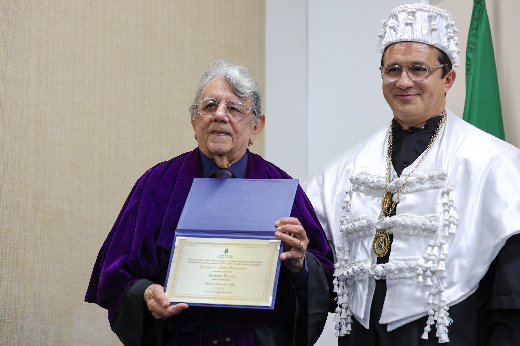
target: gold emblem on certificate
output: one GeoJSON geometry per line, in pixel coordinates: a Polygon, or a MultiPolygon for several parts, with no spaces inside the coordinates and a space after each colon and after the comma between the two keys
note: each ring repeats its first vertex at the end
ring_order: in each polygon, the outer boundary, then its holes
{"type": "Polygon", "coordinates": [[[271,306],[273,301],[273,294],[281,242],[278,240],[251,239],[208,238],[190,237],[178,237],[175,246],[167,279],[166,294],[171,302],[182,302],[190,304],[260,306],[271,306]]]}
{"type": "Polygon", "coordinates": [[[383,257],[388,253],[390,246],[390,238],[388,234],[384,230],[380,230],[375,236],[373,243],[373,249],[377,257],[383,257]]]}

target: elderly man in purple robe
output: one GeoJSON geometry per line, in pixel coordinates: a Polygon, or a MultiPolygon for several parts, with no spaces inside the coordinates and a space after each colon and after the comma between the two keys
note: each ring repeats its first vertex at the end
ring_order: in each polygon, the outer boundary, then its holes
{"type": "Polygon", "coordinates": [[[303,190],[298,186],[290,216],[276,221],[275,237],[285,242],[284,250],[280,257],[283,263],[280,274],[276,302],[273,310],[189,306],[183,303],[171,305],[164,292],[164,283],[176,226],[194,178],[209,177],[225,174],[238,178],[253,179],[291,179],[284,171],[247,150],[264,128],[265,118],[261,111],[261,90],[243,65],[226,61],[216,61],[201,77],[199,87],[190,109],[192,125],[199,148],[152,167],[136,182],[97,257],[85,300],[107,308],[111,328],[125,345],[227,345],[231,346],[274,345],[313,345],[321,333],[329,310],[333,257],[320,224],[303,190]]]}

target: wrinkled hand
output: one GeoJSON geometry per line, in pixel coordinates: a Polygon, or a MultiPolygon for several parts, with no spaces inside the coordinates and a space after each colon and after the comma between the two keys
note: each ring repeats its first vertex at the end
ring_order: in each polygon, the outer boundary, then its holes
{"type": "Polygon", "coordinates": [[[292,272],[300,272],[304,267],[305,252],[309,242],[304,229],[298,219],[293,217],[286,217],[279,220],[275,223],[277,230],[274,235],[278,239],[282,240],[284,243],[284,251],[280,256],[280,258],[288,269],[292,272]]]}
{"type": "Polygon", "coordinates": [[[169,300],[164,292],[164,287],[157,284],[153,284],[146,289],[144,293],[144,298],[147,304],[148,308],[152,314],[156,319],[166,319],[170,317],[178,314],[188,307],[188,305],[184,303],[180,303],[175,305],[171,305],[169,300]]]}

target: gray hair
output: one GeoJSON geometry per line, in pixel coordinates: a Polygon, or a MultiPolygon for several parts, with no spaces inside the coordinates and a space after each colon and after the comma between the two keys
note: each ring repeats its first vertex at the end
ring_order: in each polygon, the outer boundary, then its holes
{"type": "Polygon", "coordinates": [[[200,77],[199,84],[194,100],[189,109],[193,120],[196,116],[198,103],[203,89],[208,82],[215,78],[220,76],[225,78],[231,85],[235,94],[243,101],[244,101],[250,98],[252,103],[254,116],[252,121],[256,124],[263,115],[261,109],[262,94],[261,89],[249,73],[247,68],[240,63],[224,60],[215,60],[210,68],[205,71],[200,77]]]}

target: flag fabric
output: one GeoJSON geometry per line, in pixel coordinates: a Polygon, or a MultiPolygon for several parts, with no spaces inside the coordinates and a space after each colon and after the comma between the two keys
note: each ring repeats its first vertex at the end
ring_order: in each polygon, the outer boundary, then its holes
{"type": "Polygon", "coordinates": [[[491,32],[487,13],[485,0],[475,0],[473,8],[468,37],[466,56],[466,96],[463,119],[481,129],[503,140],[505,139],[500,98],[498,81],[491,32]]]}

